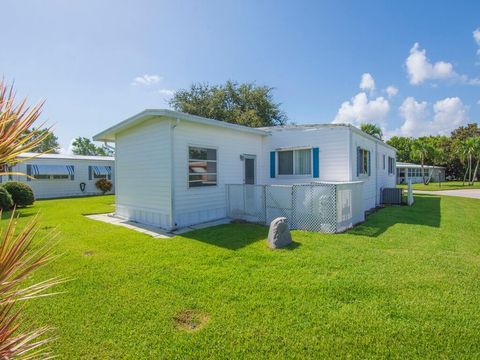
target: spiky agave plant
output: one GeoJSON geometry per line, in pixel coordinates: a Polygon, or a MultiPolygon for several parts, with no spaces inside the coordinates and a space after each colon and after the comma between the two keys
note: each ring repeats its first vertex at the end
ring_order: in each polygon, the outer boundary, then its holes
{"type": "MultiPolygon", "coordinates": [[[[20,229],[17,223],[17,217],[14,209],[9,219],[2,221],[2,226],[0,230],[0,359],[47,359],[50,355],[43,345],[51,340],[47,334],[50,328],[29,329],[26,321],[22,316],[22,301],[46,295],[45,291],[62,281],[57,277],[28,286],[24,284],[34,271],[52,260],[51,249],[54,234],[49,233],[45,239],[36,244],[35,240],[38,230],[38,221],[37,216],[20,229]]],[[[2,168],[0,175],[10,174],[5,170],[7,165],[12,165],[21,161],[17,156],[22,153],[29,151],[40,143],[48,134],[43,134],[36,131],[25,133],[38,119],[41,113],[43,102],[31,107],[27,107],[25,99],[16,104],[13,85],[9,88],[2,79],[0,83],[0,164],[2,168]]]]}
{"type": "Polygon", "coordinates": [[[55,258],[51,251],[53,238],[50,234],[48,239],[41,240],[37,245],[34,240],[38,231],[38,221],[36,216],[17,232],[17,218],[13,211],[10,218],[0,231],[0,355],[0,359],[41,359],[47,358],[51,355],[41,347],[51,339],[44,336],[49,330],[46,326],[35,330],[25,331],[21,317],[22,307],[16,306],[19,302],[41,296],[53,295],[44,291],[63,281],[58,278],[53,278],[25,287],[21,285],[31,276],[32,272],[50,262],[55,258]]]}

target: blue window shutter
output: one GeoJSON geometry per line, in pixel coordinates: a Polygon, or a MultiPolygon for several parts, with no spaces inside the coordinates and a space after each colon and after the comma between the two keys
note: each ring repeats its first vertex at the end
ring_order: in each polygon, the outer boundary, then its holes
{"type": "Polygon", "coordinates": [[[361,156],[360,151],[360,147],[357,147],[357,153],[356,151],[357,155],[356,157],[357,159],[357,172],[356,170],[357,178],[360,174],[361,158],[359,157],[361,156]]]}
{"type": "Polygon", "coordinates": [[[276,153],[275,151],[271,151],[270,154],[270,178],[275,178],[276,170],[275,160],[276,158],[276,153]]]}
{"type": "Polygon", "coordinates": [[[317,147],[313,148],[313,178],[319,178],[319,149],[320,148],[317,147]]]}
{"type": "Polygon", "coordinates": [[[89,166],[88,168],[89,176],[89,180],[92,180],[92,166],[89,166]]]}
{"type": "Polygon", "coordinates": [[[372,152],[368,151],[368,176],[372,175],[371,174],[371,153],[372,152]]]}
{"type": "MultiPolygon", "coordinates": [[[[28,164],[27,165],[27,175],[30,176],[32,175],[32,165],[28,164]]],[[[31,181],[30,177],[27,177],[27,181],[31,181]]]]}

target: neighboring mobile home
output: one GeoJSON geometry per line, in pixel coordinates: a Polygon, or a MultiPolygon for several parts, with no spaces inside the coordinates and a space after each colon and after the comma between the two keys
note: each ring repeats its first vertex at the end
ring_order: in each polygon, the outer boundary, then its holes
{"type": "MultiPolygon", "coordinates": [[[[39,155],[35,153],[25,153],[18,156],[25,160],[9,168],[11,172],[18,172],[29,175],[32,179],[24,176],[14,175],[0,176],[0,182],[5,182],[11,180],[25,182],[32,187],[35,197],[39,199],[46,198],[52,198],[76,196],[83,196],[101,194],[100,190],[96,188],[95,183],[102,178],[106,178],[114,184],[114,157],[100,156],[89,156],[58,154],[45,154],[39,155]]],[[[115,192],[113,187],[110,193],[115,192]]]]}
{"type": "Polygon", "coordinates": [[[344,182],[361,181],[363,185],[362,212],[380,204],[380,189],[395,186],[395,149],[352,126],[331,124],[319,125],[287,126],[267,128],[252,128],[162,109],[144,111],[94,136],[95,141],[116,142],[116,214],[121,217],[170,230],[226,217],[226,184],[310,184],[314,182],[344,182]]]}
{"type": "MultiPolygon", "coordinates": [[[[397,172],[397,184],[407,184],[410,179],[414,183],[420,183],[424,181],[424,177],[422,175],[422,166],[419,164],[399,162],[396,164],[397,172]]],[[[429,165],[424,165],[423,169],[425,177],[428,181],[437,182],[441,182],[445,181],[445,167],[429,165]]]]}

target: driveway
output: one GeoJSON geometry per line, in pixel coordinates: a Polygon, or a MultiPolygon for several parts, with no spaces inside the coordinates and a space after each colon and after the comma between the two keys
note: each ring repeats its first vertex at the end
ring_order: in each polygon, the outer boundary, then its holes
{"type": "Polygon", "coordinates": [[[461,189],[459,190],[451,190],[433,191],[413,190],[414,194],[421,194],[440,195],[453,196],[471,198],[480,199],[480,189],[467,189],[465,190],[461,189]]]}

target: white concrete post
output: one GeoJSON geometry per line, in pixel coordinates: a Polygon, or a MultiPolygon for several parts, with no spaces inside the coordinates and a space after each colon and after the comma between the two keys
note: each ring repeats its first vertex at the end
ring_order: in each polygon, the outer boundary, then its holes
{"type": "Polygon", "coordinates": [[[409,179],[408,182],[408,191],[407,202],[408,206],[409,206],[413,205],[414,201],[413,192],[413,188],[411,179],[409,179]]]}

